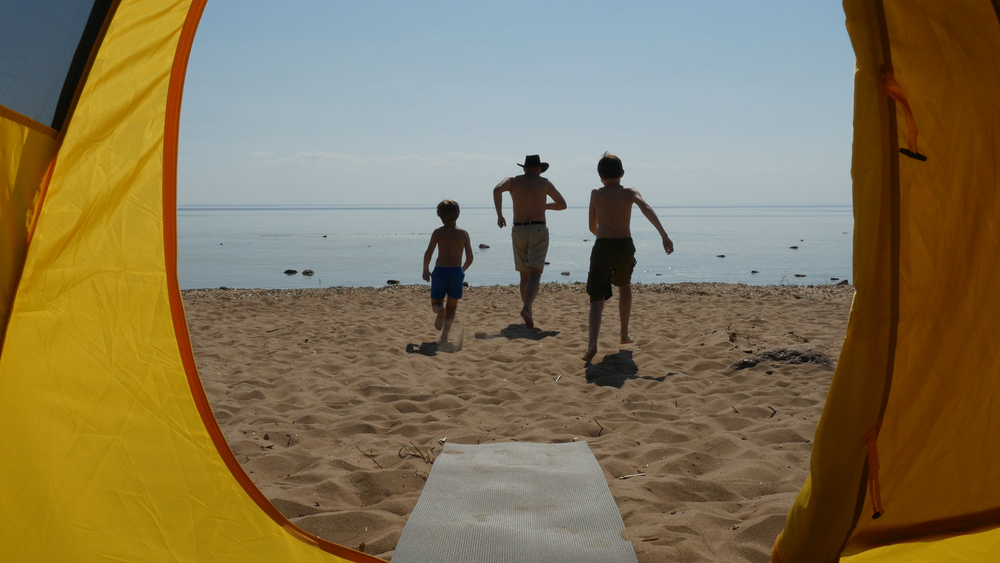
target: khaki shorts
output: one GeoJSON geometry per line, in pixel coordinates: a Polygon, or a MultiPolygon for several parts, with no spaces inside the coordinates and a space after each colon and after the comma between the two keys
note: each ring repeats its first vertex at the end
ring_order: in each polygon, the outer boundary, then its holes
{"type": "Polygon", "coordinates": [[[512,227],[511,231],[514,257],[515,269],[520,272],[525,272],[530,268],[535,268],[539,270],[543,270],[549,243],[549,233],[546,225],[518,225],[512,227]]]}

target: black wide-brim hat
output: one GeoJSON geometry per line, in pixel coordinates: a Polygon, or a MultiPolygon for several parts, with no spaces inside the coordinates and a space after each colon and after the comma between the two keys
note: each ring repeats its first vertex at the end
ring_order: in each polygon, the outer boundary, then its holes
{"type": "Polygon", "coordinates": [[[540,167],[543,174],[549,167],[549,163],[541,162],[540,155],[527,155],[524,160],[525,160],[524,164],[517,164],[524,169],[535,167],[540,167]]]}

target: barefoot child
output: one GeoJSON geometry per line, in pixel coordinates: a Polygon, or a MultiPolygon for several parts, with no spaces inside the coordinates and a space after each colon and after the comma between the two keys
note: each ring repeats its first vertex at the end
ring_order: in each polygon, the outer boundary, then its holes
{"type": "Polygon", "coordinates": [[[441,330],[441,344],[448,343],[448,336],[455,318],[458,301],[462,296],[463,289],[464,273],[473,262],[473,254],[470,236],[467,231],[456,227],[456,223],[460,210],[458,203],[451,200],[445,200],[437,205],[437,213],[444,225],[433,232],[423,260],[423,280],[431,282],[431,294],[432,310],[436,313],[435,328],[441,330]],[[428,269],[435,247],[437,247],[438,255],[433,273],[428,269]],[[464,264],[462,260],[463,251],[465,255],[464,264]],[[443,303],[447,295],[447,304],[443,303]]]}
{"type": "Polygon", "coordinates": [[[598,163],[598,172],[604,187],[592,190],[589,212],[589,228],[596,237],[590,260],[587,289],[591,304],[589,316],[589,347],[582,360],[590,362],[597,353],[597,345],[605,301],[612,296],[612,285],[619,287],[619,307],[621,326],[620,341],[623,345],[632,343],[628,328],[632,299],[630,280],[636,262],[634,257],[635,251],[630,232],[631,209],[634,203],[660,234],[665,252],[670,255],[673,251],[673,244],[661,224],[653,209],[646,203],[635,188],[622,186],[620,181],[625,173],[620,159],[607,151],[598,163]]]}

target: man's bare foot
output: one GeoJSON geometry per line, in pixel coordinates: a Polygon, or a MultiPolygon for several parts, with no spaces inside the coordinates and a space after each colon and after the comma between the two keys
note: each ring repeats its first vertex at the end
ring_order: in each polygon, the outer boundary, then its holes
{"type": "Polygon", "coordinates": [[[528,312],[523,309],[520,313],[525,322],[525,326],[529,329],[533,329],[534,325],[532,315],[528,312]]]}
{"type": "Polygon", "coordinates": [[[591,362],[591,361],[595,356],[597,352],[597,348],[591,348],[586,352],[582,359],[586,362],[591,362]]]}
{"type": "Polygon", "coordinates": [[[442,307],[437,313],[434,324],[435,329],[440,330],[442,329],[445,317],[446,310],[442,307]]]}
{"type": "Polygon", "coordinates": [[[621,337],[621,344],[630,344],[634,343],[634,341],[630,336],[626,335],[625,335],[621,337]]]}

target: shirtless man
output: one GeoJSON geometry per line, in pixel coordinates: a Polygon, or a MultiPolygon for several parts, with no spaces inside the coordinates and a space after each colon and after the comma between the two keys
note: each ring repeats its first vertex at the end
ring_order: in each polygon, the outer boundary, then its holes
{"type": "Polygon", "coordinates": [[[493,193],[499,227],[503,228],[507,225],[502,210],[502,193],[510,192],[513,205],[512,237],[515,267],[520,274],[520,293],[523,305],[520,314],[527,328],[534,328],[532,305],[537,294],[549,244],[548,230],[545,224],[545,210],[564,210],[567,206],[565,200],[550,181],[539,175],[549,168],[549,163],[542,163],[538,154],[525,156],[525,164],[519,164],[525,172],[520,176],[506,178],[494,188],[493,193]],[[552,202],[547,201],[551,196],[552,202]]]}
{"type": "Polygon", "coordinates": [[[632,300],[630,280],[636,262],[630,227],[632,205],[635,204],[660,234],[664,250],[669,255],[674,251],[673,245],[654,211],[635,188],[622,186],[620,181],[625,173],[620,159],[607,151],[597,165],[603,187],[592,190],[589,212],[589,229],[597,237],[592,251],[587,284],[587,290],[591,304],[589,316],[589,347],[582,360],[589,363],[597,353],[597,345],[605,301],[612,296],[612,285],[619,287],[619,308],[621,324],[620,341],[623,345],[633,343],[628,327],[632,300]]]}

